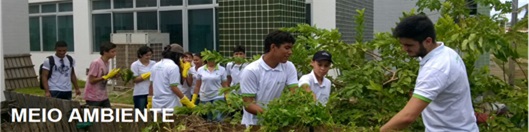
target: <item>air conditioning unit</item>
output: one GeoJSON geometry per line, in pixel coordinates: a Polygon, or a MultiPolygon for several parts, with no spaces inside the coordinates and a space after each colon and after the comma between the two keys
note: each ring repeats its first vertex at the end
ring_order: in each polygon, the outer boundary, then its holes
{"type": "MultiPolygon", "coordinates": [[[[169,45],[169,33],[159,33],[156,31],[135,31],[137,32],[131,31],[119,31],[116,33],[111,33],[111,42],[117,45],[117,53],[111,65],[111,69],[116,68],[130,68],[130,65],[137,60],[137,50],[141,47],[147,45],[153,49],[153,53],[152,60],[158,61],[162,58],[161,54],[165,46],[169,45]]],[[[113,84],[115,89],[132,88],[133,84],[131,81],[126,86],[121,79],[117,79],[113,84]]]]}

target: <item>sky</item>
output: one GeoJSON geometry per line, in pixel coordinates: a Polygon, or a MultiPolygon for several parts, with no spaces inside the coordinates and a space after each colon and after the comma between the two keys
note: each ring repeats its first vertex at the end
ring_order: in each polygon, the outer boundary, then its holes
{"type": "MultiPolygon", "coordinates": [[[[528,2],[529,0],[518,0],[518,6],[520,7],[526,4],[528,4],[528,2]]],[[[525,11],[520,12],[518,14],[518,18],[522,18],[525,14],[525,11]]],[[[494,10],[493,8],[490,13],[491,15],[491,16],[495,14],[498,14],[499,12],[494,10]]],[[[506,15],[504,16],[510,20],[512,15],[510,14],[512,13],[507,13],[509,14],[504,14],[506,15]]],[[[503,2],[508,1],[513,1],[511,0],[499,0],[503,2]]]]}

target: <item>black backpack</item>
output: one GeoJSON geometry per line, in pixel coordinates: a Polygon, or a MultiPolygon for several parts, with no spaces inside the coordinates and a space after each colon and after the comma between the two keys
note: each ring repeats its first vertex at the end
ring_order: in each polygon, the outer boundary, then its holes
{"type": "MultiPolygon", "coordinates": [[[[55,68],[53,68],[55,65],[55,61],[53,56],[48,56],[47,59],[48,59],[50,64],[50,68],[49,73],[47,77],[49,79],[51,78],[53,69],[55,68]]],[[[41,64],[39,68],[39,79],[38,77],[40,84],[40,88],[43,89],[44,89],[44,87],[42,81],[42,74],[43,64],[41,64]]],[[[66,56],[69,61],[71,69],[72,68],[71,70],[75,70],[73,68],[73,59],[70,55],[66,55],[66,56]]]]}

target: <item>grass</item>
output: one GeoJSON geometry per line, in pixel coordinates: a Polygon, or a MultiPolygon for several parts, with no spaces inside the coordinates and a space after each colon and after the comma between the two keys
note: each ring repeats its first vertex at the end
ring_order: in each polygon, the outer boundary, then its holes
{"type": "MultiPolygon", "coordinates": [[[[128,90],[126,91],[109,91],[109,94],[108,94],[110,102],[112,103],[131,104],[132,106],[133,102],[133,95],[132,90],[128,90]]],[[[40,87],[30,87],[26,88],[19,88],[14,90],[15,92],[33,95],[40,96],[44,96],[44,90],[40,89],[40,87]]],[[[85,81],[80,80],[78,81],[78,85],[80,88],[81,92],[84,92],[85,81]]]]}

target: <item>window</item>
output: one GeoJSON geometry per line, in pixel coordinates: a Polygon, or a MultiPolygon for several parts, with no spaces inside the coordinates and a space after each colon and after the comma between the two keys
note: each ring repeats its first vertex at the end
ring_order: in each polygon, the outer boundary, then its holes
{"type": "Polygon", "coordinates": [[[102,42],[109,41],[110,41],[110,35],[112,32],[111,19],[111,15],[109,14],[94,14],[92,17],[93,21],[92,24],[93,22],[92,28],[93,26],[93,50],[94,52],[98,52],[100,48],[99,48],[102,42]]]}
{"type": "Polygon", "coordinates": [[[183,5],[183,0],[160,0],[160,5],[163,6],[179,6],[183,5]]]}
{"type": "Polygon", "coordinates": [[[38,5],[30,5],[29,8],[29,13],[32,14],[36,13],[40,13],[40,6],[38,5]]]}
{"type": "Polygon", "coordinates": [[[106,9],[110,9],[110,0],[93,0],[92,3],[92,8],[93,10],[106,9]]]}
{"type": "Polygon", "coordinates": [[[42,36],[43,50],[46,51],[54,51],[55,44],[57,39],[56,24],[56,16],[46,16],[42,17],[42,36]]]}
{"type": "Polygon", "coordinates": [[[134,30],[134,26],[133,13],[114,13],[113,15],[114,25],[113,23],[114,28],[114,32],[122,30],[134,30]]]}
{"type": "Polygon", "coordinates": [[[203,9],[199,10],[189,10],[189,16],[188,20],[189,20],[188,26],[189,32],[189,51],[194,52],[198,52],[203,51],[205,47],[206,48],[210,50],[214,49],[213,37],[214,33],[213,18],[213,10],[211,9],[203,9]]]}
{"type": "Polygon", "coordinates": [[[47,4],[45,5],[41,5],[42,7],[42,13],[47,13],[56,12],[57,11],[56,8],[56,4],[47,4]]]}
{"type": "Polygon", "coordinates": [[[188,4],[190,5],[203,4],[211,4],[212,2],[212,0],[188,0],[188,4]]]}
{"type": "Polygon", "coordinates": [[[136,0],[136,7],[156,7],[157,5],[157,0],[136,0]]]}
{"type": "Polygon", "coordinates": [[[68,45],[68,51],[74,51],[73,31],[74,29],[73,23],[72,6],[71,2],[63,3],[51,3],[32,5],[29,6],[30,13],[29,16],[30,51],[55,51],[55,43],[58,41],[65,41],[68,45]],[[60,13],[59,15],[58,10],[60,13]]]}
{"type": "Polygon", "coordinates": [[[137,30],[158,30],[157,13],[158,12],[155,11],[151,12],[137,12],[137,30]]]}
{"type": "Polygon", "coordinates": [[[69,15],[67,16],[58,16],[57,20],[58,20],[57,24],[58,40],[60,40],[65,41],[68,45],[68,49],[69,51],[73,51],[74,50],[74,46],[73,44],[74,42],[73,37],[74,39],[73,22],[73,16],[69,15]]]}
{"type": "Polygon", "coordinates": [[[30,17],[29,19],[29,23],[30,43],[30,51],[40,51],[41,47],[40,42],[40,17],[30,17]]]}
{"type": "Polygon", "coordinates": [[[91,0],[92,4],[93,52],[99,51],[99,45],[105,41],[110,41],[110,34],[122,32],[141,32],[141,30],[152,30],[164,33],[169,33],[170,43],[178,43],[189,47],[183,47],[195,52],[203,50],[205,48],[214,49],[216,34],[214,14],[214,5],[213,0],[124,0],[91,0]],[[191,9],[184,4],[192,5],[191,9]],[[187,11],[187,15],[182,13],[187,11]],[[185,16],[188,18],[183,18],[185,16]]]}
{"type": "MultiPolygon", "coordinates": [[[[113,0],[114,2],[114,9],[125,8],[132,8],[133,6],[133,0],[113,0]]],[[[151,1],[156,1],[154,0],[153,0],[151,1]]]]}
{"type": "Polygon", "coordinates": [[[70,2],[68,3],[60,3],[59,6],[59,12],[63,12],[72,11],[73,9],[72,7],[72,3],[70,2]]]}
{"type": "Polygon", "coordinates": [[[170,34],[170,43],[176,43],[183,44],[183,36],[182,31],[183,33],[182,26],[183,28],[182,19],[182,11],[178,10],[176,11],[160,11],[160,28],[161,32],[170,34]]]}

